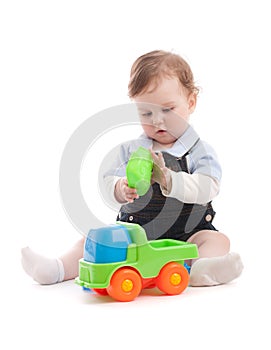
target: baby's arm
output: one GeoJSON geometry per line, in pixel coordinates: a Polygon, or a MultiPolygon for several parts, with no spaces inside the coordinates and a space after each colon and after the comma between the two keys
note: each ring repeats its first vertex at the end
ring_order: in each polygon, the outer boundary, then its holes
{"type": "Polygon", "coordinates": [[[176,172],[169,170],[172,185],[170,190],[164,189],[162,186],[161,189],[164,196],[175,198],[185,203],[205,204],[211,201],[219,192],[219,183],[216,179],[204,174],[197,173],[193,174],[189,174],[185,172],[176,172]]]}
{"type": "Polygon", "coordinates": [[[118,210],[121,204],[130,203],[131,203],[136,199],[140,197],[138,195],[135,188],[129,188],[127,178],[124,176],[108,175],[104,177],[103,181],[104,189],[104,195],[109,203],[118,210]]]}
{"type": "Polygon", "coordinates": [[[103,194],[107,202],[116,209],[119,210],[121,204],[132,202],[138,197],[135,189],[128,187],[128,183],[126,177],[126,166],[131,152],[129,150],[129,143],[126,143],[119,145],[119,149],[116,151],[116,155],[111,163],[108,164],[108,169],[104,172],[103,177],[103,194]]]}
{"type": "Polygon", "coordinates": [[[169,193],[171,192],[172,184],[172,177],[169,169],[166,167],[165,162],[163,156],[161,152],[155,153],[152,149],[150,150],[153,160],[153,166],[152,181],[157,183],[160,184],[162,190],[169,193]]]}
{"type": "MultiPolygon", "coordinates": [[[[192,174],[181,171],[182,172],[175,172],[167,168],[161,152],[157,154],[151,151],[154,162],[154,164],[152,180],[160,184],[161,190],[164,196],[172,197],[186,203],[201,204],[205,204],[211,201],[219,192],[219,181],[213,176],[205,174],[206,170],[206,166],[204,164],[206,161],[204,157],[197,162],[202,168],[195,171],[199,171],[192,174]],[[201,170],[203,173],[200,173],[201,170]]],[[[208,160],[207,163],[210,168],[212,161],[208,160]]],[[[214,163],[217,163],[214,158],[214,163]]]]}
{"type": "Polygon", "coordinates": [[[114,189],[114,196],[118,203],[127,203],[127,202],[131,203],[136,199],[140,197],[138,195],[135,188],[129,188],[127,179],[124,177],[122,178],[120,178],[116,183],[114,189]]]}
{"type": "Polygon", "coordinates": [[[128,187],[128,183],[126,177],[112,176],[108,176],[104,178],[104,183],[107,195],[108,195],[107,200],[109,200],[111,204],[115,205],[115,206],[119,207],[120,204],[128,203],[132,203],[135,199],[139,198],[138,193],[137,195],[136,189],[128,187]]]}

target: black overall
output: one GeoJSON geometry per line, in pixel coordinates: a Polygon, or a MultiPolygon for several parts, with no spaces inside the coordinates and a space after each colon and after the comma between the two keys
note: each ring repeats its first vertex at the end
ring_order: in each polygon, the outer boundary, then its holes
{"type": "MultiPolygon", "coordinates": [[[[122,206],[118,215],[117,220],[127,222],[140,224],[145,230],[149,240],[169,238],[186,241],[195,233],[201,230],[216,230],[212,223],[215,213],[210,202],[205,205],[192,204],[184,203],[174,198],[166,197],[162,194],[159,184],[154,183],[146,194],[133,202],[122,206]]],[[[163,154],[166,166],[170,169],[176,172],[183,171],[189,173],[186,156],[192,151],[190,150],[179,159],[165,152],[163,154]]]]}

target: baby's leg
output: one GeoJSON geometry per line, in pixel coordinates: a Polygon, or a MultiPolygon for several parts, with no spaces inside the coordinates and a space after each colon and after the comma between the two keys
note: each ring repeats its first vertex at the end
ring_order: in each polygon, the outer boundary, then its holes
{"type": "Polygon", "coordinates": [[[73,246],[71,250],[66,253],[59,258],[62,262],[64,267],[64,281],[68,280],[73,279],[78,276],[79,270],[79,261],[82,257],[83,259],[84,247],[85,240],[86,239],[82,238],[73,246]]]}
{"type": "Polygon", "coordinates": [[[83,257],[84,241],[86,240],[81,239],[66,253],[59,258],[53,259],[48,258],[38,254],[34,252],[28,247],[22,249],[22,265],[27,274],[28,274],[37,282],[41,284],[52,284],[64,281],[75,278],[78,274],[78,264],[79,259],[83,257]]]}
{"type": "Polygon", "coordinates": [[[197,244],[199,252],[199,259],[192,261],[192,264],[190,276],[190,286],[209,286],[227,283],[238,277],[242,273],[243,265],[240,256],[236,253],[229,253],[230,245],[229,239],[223,234],[216,231],[203,230],[198,232],[189,238],[189,242],[197,244]]]}

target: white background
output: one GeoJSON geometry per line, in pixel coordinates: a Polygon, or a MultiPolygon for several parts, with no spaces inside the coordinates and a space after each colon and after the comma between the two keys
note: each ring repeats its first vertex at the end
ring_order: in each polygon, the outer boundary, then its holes
{"type": "MultiPolygon", "coordinates": [[[[1,153],[1,305],[0,315],[3,321],[1,343],[6,340],[5,350],[20,346],[30,349],[39,348],[89,347],[120,349],[156,348],[219,349],[255,347],[266,349],[271,346],[263,316],[270,314],[269,244],[270,240],[269,209],[270,187],[270,138],[269,134],[271,61],[270,42],[270,13],[268,1],[119,1],[55,1],[2,1],[0,7],[0,99],[1,127],[0,131],[1,153]],[[127,91],[130,66],[139,55],[154,49],[172,50],[182,55],[191,65],[197,84],[202,87],[197,109],[190,121],[202,138],[212,144],[219,156],[223,169],[223,178],[220,196],[213,202],[217,213],[214,224],[231,238],[232,250],[241,253],[245,267],[242,277],[231,285],[213,288],[189,288],[183,295],[176,297],[162,297],[145,294],[132,303],[120,304],[85,294],[72,282],[46,287],[37,286],[22,270],[20,263],[20,248],[26,245],[49,256],[58,255],[70,247],[80,236],[66,216],[61,203],[58,186],[58,174],[61,155],[67,141],[75,129],[87,118],[103,109],[129,102],[127,91]]],[[[114,216],[99,197],[94,171],[88,174],[90,158],[94,168],[98,166],[97,143],[90,151],[82,177],[87,199],[103,218],[105,223],[113,222],[114,216]]],[[[104,134],[102,144],[105,151],[120,141],[138,135],[138,129],[128,129],[124,132],[104,134]]]]}

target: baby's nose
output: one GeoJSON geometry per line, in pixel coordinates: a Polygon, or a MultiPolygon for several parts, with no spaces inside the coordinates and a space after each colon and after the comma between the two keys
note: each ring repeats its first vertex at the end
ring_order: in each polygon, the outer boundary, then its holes
{"type": "Polygon", "coordinates": [[[161,113],[157,112],[159,113],[155,113],[153,117],[153,124],[155,125],[159,125],[164,122],[164,115],[165,114],[161,113]]]}

